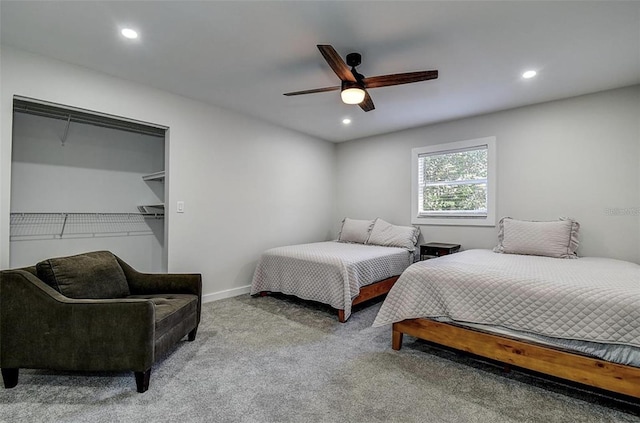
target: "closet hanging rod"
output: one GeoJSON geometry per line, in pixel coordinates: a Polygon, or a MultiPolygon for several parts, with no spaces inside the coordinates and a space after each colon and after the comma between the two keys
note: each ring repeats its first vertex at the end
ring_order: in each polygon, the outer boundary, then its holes
{"type": "Polygon", "coordinates": [[[110,117],[61,108],[39,103],[34,103],[27,101],[18,99],[14,99],[13,108],[14,112],[23,113],[39,116],[63,120],[71,122],[87,124],[112,129],[117,129],[140,134],[161,137],[165,137],[165,129],[146,125],[110,117]]]}

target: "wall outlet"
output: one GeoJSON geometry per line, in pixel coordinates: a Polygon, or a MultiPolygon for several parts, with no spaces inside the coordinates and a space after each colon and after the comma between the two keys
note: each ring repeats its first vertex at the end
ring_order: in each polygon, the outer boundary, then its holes
{"type": "Polygon", "coordinates": [[[184,201],[178,201],[177,204],[177,212],[180,213],[184,213],[184,201]]]}

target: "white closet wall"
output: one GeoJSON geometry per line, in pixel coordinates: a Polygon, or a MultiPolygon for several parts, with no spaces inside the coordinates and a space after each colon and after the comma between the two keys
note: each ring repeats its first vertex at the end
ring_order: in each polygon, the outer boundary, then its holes
{"type": "MultiPolygon", "coordinates": [[[[142,175],[164,170],[164,138],[75,122],[71,122],[64,139],[66,121],[22,113],[14,113],[12,152],[11,212],[83,213],[138,213],[137,205],[162,203],[164,198],[164,183],[156,181],[143,182],[142,175]]],[[[103,249],[110,250],[141,271],[165,271],[167,264],[163,263],[164,233],[164,219],[144,219],[148,227],[146,231],[127,232],[127,226],[120,229],[113,223],[107,233],[93,233],[77,235],[30,237],[11,237],[11,267],[30,265],[45,258],[103,249]]]]}

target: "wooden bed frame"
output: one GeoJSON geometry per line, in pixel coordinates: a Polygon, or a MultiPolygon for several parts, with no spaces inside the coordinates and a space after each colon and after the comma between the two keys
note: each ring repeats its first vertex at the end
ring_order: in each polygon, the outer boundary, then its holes
{"type": "Polygon", "coordinates": [[[400,350],[404,334],[501,362],[594,387],[640,399],[640,368],[617,364],[567,351],[463,327],[453,324],[437,322],[429,319],[410,319],[392,324],[392,349],[400,350]]]}
{"type": "MultiPolygon", "coordinates": [[[[359,295],[352,300],[352,306],[353,306],[366,301],[388,293],[400,276],[398,275],[376,282],[372,284],[361,287],[359,295]]],[[[338,309],[338,318],[339,322],[344,323],[346,322],[344,311],[343,309],[338,309]]]]}

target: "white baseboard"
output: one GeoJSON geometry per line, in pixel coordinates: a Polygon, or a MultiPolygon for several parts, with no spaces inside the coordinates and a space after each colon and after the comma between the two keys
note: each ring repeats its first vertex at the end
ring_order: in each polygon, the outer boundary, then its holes
{"type": "Polygon", "coordinates": [[[202,296],[202,302],[206,303],[233,297],[250,293],[251,284],[246,286],[220,291],[214,293],[206,294],[202,296]]]}

